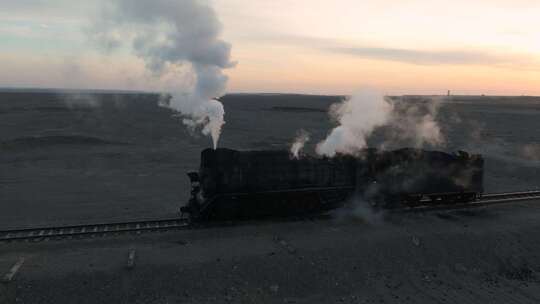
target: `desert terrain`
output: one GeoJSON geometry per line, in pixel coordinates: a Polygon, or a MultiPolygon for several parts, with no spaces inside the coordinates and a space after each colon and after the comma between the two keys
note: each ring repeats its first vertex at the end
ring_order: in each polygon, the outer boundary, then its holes
{"type": "MultiPolygon", "coordinates": [[[[174,112],[158,105],[159,96],[155,94],[86,93],[45,91],[11,91],[0,94],[0,228],[136,219],[177,216],[178,209],[189,198],[189,181],[185,172],[198,169],[199,151],[212,145],[210,138],[188,130],[174,112]]],[[[453,96],[440,102],[436,117],[445,140],[442,145],[428,148],[449,151],[465,150],[471,153],[482,153],[486,159],[485,192],[517,191],[538,189],[540,176],[540,98],[520,97],[453,96]]],[[[331,104],[340,100],[341,96],[323,96],[272,94],[231,94],[220,98],[225,105],[226,121],[218,146],[236,149],[288,149],[299,130],[304,129],[312,135],[305,149],[307,153],[314,153],[314,146],[328,134],[334,123],[329,117],[328,110],[331,104]]],[[[371,146],[377,146],[381,141],[381,134],[376,133],[368,139],[371,146]]],[[[410,142],[397,142],[395,147],[408,146],[410,142]]]]}
{"type": "MultiPolygon", "coordinates": [[[[539,303],[540,295],[539,201],[531,201],[476,209],[413,213],[391,212],[373,213],[360,205],[332,212],[329,219],[252,222],[223,227],[54,241],[5,243],[0,245],[0,273],[4,278],[0,286],[0,303],[350,303],[539,303]]],[[[211,145],[210,139],[188,131],[175,113],[158,105],[158,96],[154,94],[85,94],[48,92],[5,92],[0,95],[0,227],[4,229],[35,226],[116,221],[177,216],[178,207],[188,199],[189,183],[185,173],[198,168],[199,152],[211,145]]],[[[485,192],[496,192],[538,189],[540,178],[540,99],[527,97],[486,97],[454,96],[440,102],[436,117],[444,136],[444,144],[430,148],[448,151],[464,150],[483,154],[486,160],[485,192]]],[[[328,118],[327,108],[342,97],[323,96],[259,94],[234,94],[222,98],[226,111],[226,123],[219,146],[237,149],[288,149],[299,128],[310,132],[312,138],[305,148],[305,153],[314,153],[315,144],[324,138],[335,122],[328,118]]],[[[376,146],[385,141],[382,130],[369,137],[369,145],[376,146]]],[[[411,144],[396,141],[395,146],[411,144]]]]}

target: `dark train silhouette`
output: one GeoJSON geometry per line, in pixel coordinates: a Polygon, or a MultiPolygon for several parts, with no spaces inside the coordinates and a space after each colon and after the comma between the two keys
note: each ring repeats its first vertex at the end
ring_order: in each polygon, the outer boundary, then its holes
{"type": "Polygon", "coordinates": [[[483,159],[481,155],[471,155],[462,151],[452,154],[442,152],[408,148],[386,151],[368,148],[354,156],[340,155],[330,158],[304,155],[298,159],[292,158],[288,151],[239,151],[223,148],[202,150],[199,172],[188,172],[192,186],[191,197],[187,205],[181,208],[181,213],[188,213],[193,220],[249,219],[273,216],[287,216],[314,213],[334,209],[354,199],[361,200],[378,208],[412,207],[421,205],[466,203],[475,200],[483,194],[483,159]]]}

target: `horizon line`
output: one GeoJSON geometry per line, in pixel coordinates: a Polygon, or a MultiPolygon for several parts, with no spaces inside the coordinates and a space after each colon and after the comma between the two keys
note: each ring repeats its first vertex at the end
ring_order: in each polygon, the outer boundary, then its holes
{"type": "MultiPolygon", "coordinates": [[[[139,94],[154,94],[169,93],[165,91],[164,92],[149,90],[114,89],[105,89],[97,88],[93,89],[83,88],[67,88],[45,87],[19,86],[7,87],[0,86],[0,92],[4,93],[7,92],[38,91],[45,92],[68,92],[101,93],[139,94]]],[[[227,92],[222,97],[228,95],[291,95],[314,96],[343,97],[353,95],[351,94],[332,94],[310,93],[284,92],[241,92],[227,92]]],[[[502,95],[480,94],[449,94],[451,95],[443,94],[384,94],[384,96],[442,96],[457,97],[461,96],[482,97],[527,97],[540,98],[540,95],[528,95],[524,94],[516,95],[502,95]]]]}

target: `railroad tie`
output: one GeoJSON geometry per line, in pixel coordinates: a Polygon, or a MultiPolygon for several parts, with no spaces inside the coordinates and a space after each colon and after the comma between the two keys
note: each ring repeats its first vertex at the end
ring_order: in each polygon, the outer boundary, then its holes
{"type": "Polygon", "coordinates": [[[130,249],[128,255],[127,261],[127,265],[126,265],[129,270],[133,268],[135,263],[136,252],[135,249],[130,249]]]}
{"type": "Polygon", "coordinates": [[[11,281],[18,271],[25,261],[25,257],[21,257],[11,268],[4,276],[2,279],[2,282],[7,283],[11,281]]]}

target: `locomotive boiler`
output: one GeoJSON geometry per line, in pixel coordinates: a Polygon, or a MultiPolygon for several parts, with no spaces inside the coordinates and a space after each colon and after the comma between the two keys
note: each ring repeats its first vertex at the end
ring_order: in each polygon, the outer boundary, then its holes
{"type": "Polygon", "coordinates": [[[379,208],[413,207],[418,205],[463,203],[477,199],[483,193],[483,159],[481,155],[471,155],[465,152],[448,153],[409,148],[387,151],[370,148],[361,151],[355,155],[337,155],[331,158],[306,155],[293,159],[288,151],[240,151],[222,148],[202,150],[199,171],[187,173],[192,184],[190,201],[181,210],[195,220],[217,220],[230,219],[237,220],[278,216],[287,216],[322,212],[337,208],[350,201],[359,200],[379,208]]]}

